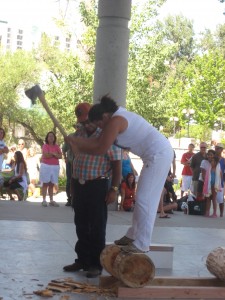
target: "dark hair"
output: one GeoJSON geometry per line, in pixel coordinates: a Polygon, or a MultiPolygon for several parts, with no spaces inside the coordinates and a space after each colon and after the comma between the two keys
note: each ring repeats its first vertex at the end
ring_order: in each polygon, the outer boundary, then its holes
{"type": "Polygon", "coordinates": [[[3,139],[5,136],[5,130],[2,128],[0,128],[0,131],[4,132],[3,133],[3,139]]]}
{"type": "Polygon", "coordinates": [[[14,154],[16,162],[17,168],[16,170],[18,174],[19,170],[20,163],[23,163],[24,164],[24,168],[26,172],[27,170],[27,168],[26,163],[24,159],[23,155],[21,151],[16,151],[14,154]]]}
{"type": "Polygon", "coordinates": [[[49,144],[48,139],[49,134],[53,134],[54,138],[53,144],[55,144],[57,139],[55,133],[53,131],[49,131],[51,132],[48,132],[45,138],[45,143],[48,144],[49,144]]]}
{"type": "Polygon", "coordinates": [[[207,153],[207,156],[210,152],[211,153],[215,156],[216,152],[212,149],[209,149],[207,153]]]}
{"type": "Polygon", "coordinates": [[[131,187],[132,185],[133,190],[135,188],[135,175],[132,173],[128,173],[125,180],[127,186],[129,186],[129,181],[128,181],[131,176],[133,176],[134,178],[134,182],[133,180],[131,187]]]}
{"type": "Polygon", "coordinates": [[[93,105],[90,110],[88,115],[90,122],[101,120],[102,120],[104,112],[105,113],[113,113],[118,110],[118,106],[114,100],[107,95],[105,95],[100,99],[100,103],[93,105]]]}

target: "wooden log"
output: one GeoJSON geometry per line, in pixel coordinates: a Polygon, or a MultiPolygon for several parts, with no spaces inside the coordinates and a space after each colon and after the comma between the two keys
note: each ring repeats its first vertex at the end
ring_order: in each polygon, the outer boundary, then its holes
{"type": "Polygon", "coordinates": [[[225,247],[218,247],[216,248],[208,254],[206,261],[206,265],[209,272],[221,280],[225,281],[225,247]]]}
{"type": "Polygon", "coordinates": [[[114,270],[113,265],[115,260],[117,256],[121,251],[120,247],[116,245],[112,244],[107,246],[106,246],[101,253],[100,258],[100,262],[102,266],[108,273],[117,278],[117,274],[114,270]]]}
{"type": "Polygon", "coordinates": [[[150,283],[153,279],[155,275],[155,267],[152,261],[149,257],[144,254],[136,254],[123,252],[121,251],[116,257],[113,266],[114,274],[116,274],[116,278],[120,279],[123,283],[130,287],[139,288],[144,286],[150,283]]]}

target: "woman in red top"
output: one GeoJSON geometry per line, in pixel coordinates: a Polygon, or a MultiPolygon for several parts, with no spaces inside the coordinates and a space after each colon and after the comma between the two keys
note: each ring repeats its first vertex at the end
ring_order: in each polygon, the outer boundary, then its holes
{"type": "Polygon", "coordinates": [[[42,206],[47,206],[46,198],[47,192],[48,191],[50,199],[50,201],[49,205],[52,206],[60,206],[54,201],[53,200],[53,188],[55,184],[58,184],[59,170],[59,161],[62,157],[62,153],[60,148],[56,143],[56,135],[51,131],[49,132],[48,132],[45,139],[45,143],[42,148],[42,155],[40,169],[40,181],[42,184],[42,191],[43,199],[42,206]]]}
{"type": "Polygon", "coordinates": [[[135,199],[135,192],[136,188],[135,177],[133,173],[128,173],[126,177],[125,181],[122,182],[121,187],[121,201],[120,210],[128,211],[132,211],[134,209],[135,199]]]}

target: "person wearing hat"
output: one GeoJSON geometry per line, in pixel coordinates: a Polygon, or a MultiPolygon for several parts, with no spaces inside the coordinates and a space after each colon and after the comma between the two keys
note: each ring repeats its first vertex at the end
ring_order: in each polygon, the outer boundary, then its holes
{"type": "MultiPolygon", "coordinates": [[[[125,235],[119,239],[114,241],[115,245],[120,245],[123,252],[134,253],[142,253],[148,251],[151,243],[151,239],[161,193],[174,156],[174,152],[168,140],[155,128],[143,118],[139,115],[129,111],[122,107],[117,105],[116,101],[107,95],[104,95],[99,102],[91,107],[89,114],[89,119],[95,124],[102,129],[100,136],[89,140],[78,137],[66,137],[67,141],[69,142],[74,153],[91,153],[97,155],[104,155],[112,144],[124,149],[128,149],[143,160],[143,167],[138,181],[135,206],[133,215],[132,224],[125,235]]],[[[111,189],[116,191],[117,187],[112,184],[111,189]]]]}
{"type": "Polygon", "coordinates": [[[220,165],[222,176],[221,184],[222,188],[222,190],[217,192],[216,200],[219,205],[220,217],[223,217],[224,209],[224,182],[225,176],[224,178],[225,168],[225,160],[222,156],[223,148],[224,150],[224,145],[222,143],[218,143],[215,146],[215,150],[217,158],[218,157],[220,165]]]}
{"type": "MultiPolygon", "coordinates": [[[[117,200],[117,187],[119,186],[121,177],[121,158],[122,156],[121,149],[113,145],[108,150],[105,155],[95,155],[83,153],[79,153],[74,156],[72,171],[72,179],[71,183],[72,195],[72,206],[74,209],[74,221],[78,240],[75,245],[75,250],[77,257],[73,264],[64,266],[64,271],[69,272],[76,272],[82,270],[87,271],[86,275],[89,279],[101,275],[102,268],[100,261],[100,255],[105,246],[107,215],[107,205],[117,200]]],[[[77,131],[71,136],[77,136],[92,140],[91,139],[100,135],[101,130],[95,125],[88,120],[88,113],[91,107],[89,103],[80,103],[75,109],[75,113],[78,122],[77,127],[77,131]]]]}
{"type": "Polygon", "coordinates": [[[191,191],[194,196],[198,198],[199,197],[201,197],[202,193],[203,186],[203,182],[202,180],[198,180],[200,179],[201,170],[200,166],[203,159],[204,160],[206,157],[207,144],[205,142],[201,142],[200,145],[200,151],[192,156],[190,166],[192,170],[193,175],[192,176],[191,191]]]}

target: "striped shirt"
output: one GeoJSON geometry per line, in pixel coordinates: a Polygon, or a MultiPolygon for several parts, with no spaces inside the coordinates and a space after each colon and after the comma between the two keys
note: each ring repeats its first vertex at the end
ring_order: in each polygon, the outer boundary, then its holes
{"type": "MultiPolygon", "coordinates": [[[[80,153],[77,155],[73,162],[73,175],[72,173],[73,178],[83,180],[92,180],[98,178],[102,176],[107,177],[111,177],[111,161],[121,160],[122,152],[121,154],[121,149],[114,145],[112,145],[104,155],[96,155],[80,153]]],[[[88,137],[86,132],[81,130],[75,133],[76,136],[80,136],[88,138],[96,137],[100,135],[101,129],[98,128],[92,135],[88,137]]]]}

